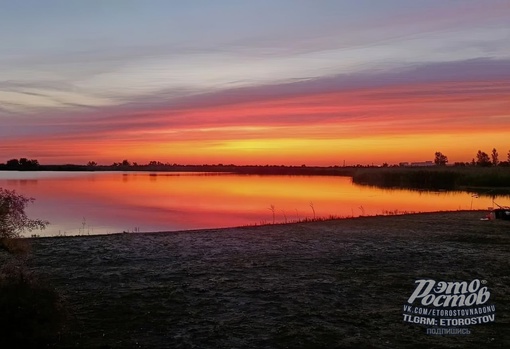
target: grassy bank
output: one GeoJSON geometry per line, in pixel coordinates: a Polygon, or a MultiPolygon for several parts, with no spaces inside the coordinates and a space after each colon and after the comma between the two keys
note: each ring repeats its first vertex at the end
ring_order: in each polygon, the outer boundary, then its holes
{"type": "Polygon", "coordinates": [[[61,338],[60,347],[95,348],[342,348],[502,348],[510,345],[510,285],[508,251],[510,243],[509,221],[480,221],[481,212],[455,212],[381,217],[373,217],[309,223],[157,234],[125,234],[106,236],[33,239],[29,266],[65,295],[71,313],[67,335],[61,338]],[[497,312],[495,323],[472,326],[469,336],[431,336],[420,326],[403,322],[402,309],[420,277],[449,281],[481,279],[487,280],[497,312]]]}
{"type": "Polygon", "coordinates": [[[425,168],[399,167],[397,168],[370,168],[358,169],[353,175],[353,182],[357,184],[370,185],[389,188],[393,187],[423,189],[441,190],[470,189],[483,193],[492,190],[510,194],[510,167],[435,167],[425,168]]]}

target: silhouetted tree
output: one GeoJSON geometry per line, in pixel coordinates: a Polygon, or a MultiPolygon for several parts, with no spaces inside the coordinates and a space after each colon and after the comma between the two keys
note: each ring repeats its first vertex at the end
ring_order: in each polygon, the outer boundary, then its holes
{"type": "Polygon", "coordinates": [[[443,166],[447,164],[448,163],[448,159],[447,156],[446,156],[440,152],[436,152],[435,155],[434,163],[439,166],[443,166]]]}
{"type": "Polygon", "coordinates": [[[488,154],[479,150],[477,154],[477,159],[476,164],[479,166],[486,167],[491,166],[491,162],[488,154]]]}
{"type": "Polygon", "coordinates": [[[510,149],[507,154],[507,160],[510,164],[510,149]]]}
{"type": "Polygon", "coordinates": [[[21,158],[18,160],[19,159],[14,159],[8,160],[6,166],[10,169],[28,170],[32,170],[36,169],[39,165],[39,164],[38,160],[34,159],[28,160],[30,159],[25,158],[21,158]]]}
{"type": "Polygon", "coordinates": [[[19,160],[17,159],[11,159],[7,161],[6,164],[8,168],[18,168],[19,166],[19,160]]]}
{"type": "Polygon", "coordinates": [[[94,161],[90,161],[86,164],[88,165],[86,166],[93,167],[97,166],[97,163],[94,161]]]}
{"type": "Polygon", "coordinates": [[[130,167],[129,166],[131,165],[129,161],[125,159],[125,160],[122,161],[122,166],[130,167]]]}
{"type": "Polygon", "coordinates": [[[35,168],[39,167],[39,161],[35,159],[30,159],[32,160],[28,160],[28,168],[31,169],[37,169],[35,168]]]}
{"type": "Polygon", "coordinates": [[[499,155],[496,149],[494,147],[491,154],[492,162],[492,163],[495,167],[496,166],[499,164],[499,160],[498,157],[499,155]]]}

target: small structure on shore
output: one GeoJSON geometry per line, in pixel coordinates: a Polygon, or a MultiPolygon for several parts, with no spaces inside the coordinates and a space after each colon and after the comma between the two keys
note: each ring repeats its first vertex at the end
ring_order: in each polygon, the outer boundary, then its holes
{"type": "Polygon", "coordinates": [[[494,210],[493,211],[495,220],[496,219],[510,220],[510,208],[499,208],[494,210]]]}
{"type": "Polygon", "coordinates": [[[487,219],[491,220],[495,219],[510,220],[510,207],[506,206],[502,206],[496,205],[499,207],[497,208],[490,208],[489,207],[490,211],[487,215],[487,219]]]}

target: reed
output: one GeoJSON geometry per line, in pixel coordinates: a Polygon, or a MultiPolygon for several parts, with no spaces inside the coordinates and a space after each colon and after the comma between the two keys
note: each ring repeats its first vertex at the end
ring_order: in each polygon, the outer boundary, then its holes
{"type": "Polygon", "coordinates": [[[370,185],[387,188],[392,188],[396,187],[403,188],[437,190],[451,190],[471,188],[486,188],[507,189],[510,193],[510,168],[504,167],[438,167],[429,168],[405,168],[401,167],[391,168],[366,168],[357,170],[352,177],[353,183],[364,185],[370,185]]]}

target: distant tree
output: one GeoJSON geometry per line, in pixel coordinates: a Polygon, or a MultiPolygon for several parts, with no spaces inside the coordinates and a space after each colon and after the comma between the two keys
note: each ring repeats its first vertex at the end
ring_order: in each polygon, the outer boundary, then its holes
{"type": "Polygon", "coordinates": [[[507,160],[510,164],[510,149],[507,154],[507,160]]]}
{"type": "Polygon", "coordinates": [[[19,167],[19,160],[17,159],[11,159],[6,162],[7,167],[11,168],[15,168],[19,167]]]}
{"type": "Polygon", "coordinates": [[[94,161],[89,161],[87,164],[88,167],[93,167],[97,166],[97,163],[94,161]]]}
{"type": "Polygon", "coordinates": [[[499,160],[498,157],[499,155],[496,149],[494,147],[491,154],[492,162],[492,163],[495,167],[496,166],[499,164],[499,160]]]}
{"type": "Polygon", "coordinates": [[[474,158],[472,158],[472,160],[470,164],[472,165],[470,166],[475,166],[476,164],[476,162],[474,158]]]}
{"type": "Polygon", "coordinates": [[[488,154],[479,150],[477,154],[477,159],[476,164],[479,166],[486,167],[491,166],[491,162],[488,154]]]}
{"type": "Polygon", "coordinates": [[[148,166],[164,166],[164,164],[162,162],[158,161],[150,161],[148,164],[148,166]]]}
{"type": "Polygon", "coordinates": [[[13,169],[28,170],[32,170],[36,169],[39,165],[39,164],[38,160],[34,159],[28,160],[30,159],[24,158],[20,158],[19,160],[17,159],[12,159],[8,160],[6,164],[7,168],[13,169]]]}
{"type": "Polygon", "coordinates": [[[447,156],[446,156],[440,152],[436,152],[435,155],[434,163],[439,166],[445,166],[448,162],[448,160],[447,156]]]}
{"type": "Polygon", "coordinates": [[[122,161],[121,165],[124,166],[129,167],[131,165],[129,161],[125,159],[125,160],[122,161]]]}

